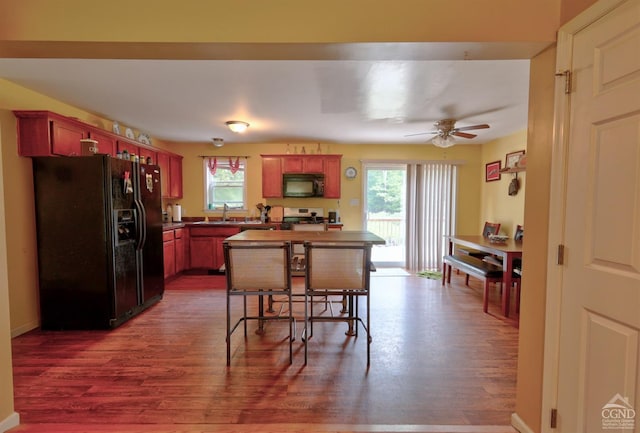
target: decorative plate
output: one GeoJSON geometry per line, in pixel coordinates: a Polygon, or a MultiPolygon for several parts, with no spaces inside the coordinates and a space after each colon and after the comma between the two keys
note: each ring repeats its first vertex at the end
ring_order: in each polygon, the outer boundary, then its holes
{"type": "Polygon", "coordinates": [[[357,175],[357,170],[353,167],[347,167],[345,170],[345,176],[350,179],[352,179],[356,177],[357,175]]]}
{"type": "Polygon", "coordinates": [[[125,136],[130,139],[135,139],[135,136],[133,130],[130,128],[126,128],[125,132],[125,136]]]}
{"type": "Polygon", "coordinates": [[[151,144],[151,140],[149,135],[148,134],[140,133],[138,137],[138,141],[143,144],[149,145],[151,144]]]}
{"type": "Polygon", "coordinates": [[[120,130],[120,126],[119,126],[118,122],[113,122],[113,131],[114,133],[119,135],[121,134],[120,130]]]}

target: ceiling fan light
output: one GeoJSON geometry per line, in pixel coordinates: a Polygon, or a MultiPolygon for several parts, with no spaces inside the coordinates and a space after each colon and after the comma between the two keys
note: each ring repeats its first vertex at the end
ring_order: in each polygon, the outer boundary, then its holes
{"type": "Polygon", "coordinates": [[[212,138],[213,144],[214,146],[219,148],[224,146],[224,140],[221,138],[212,138]]]}
{"type": "Polygon", "coordinates": [[[437,135],[432,141],[432,142],[435,146],[443,148],[447,148],[452,146],[455,144],[455,140],[450,136],[442,137],[441,135],[437,135]]]}
{"type": "Polygon", "coordinates": [[[250,126],[249,123],[241,121],[227,121],[226,124],[232,132],[239,133],[246,131],[246,129],[250,126]]]}

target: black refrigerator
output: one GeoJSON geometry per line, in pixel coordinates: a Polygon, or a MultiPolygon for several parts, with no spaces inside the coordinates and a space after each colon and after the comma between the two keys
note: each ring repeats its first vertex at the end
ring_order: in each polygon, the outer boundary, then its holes
{"type": "Polygon", "coordinates": [[[106,329],[115,327],[138,314],[161,299],[164,291],[161,196],[160,170],[158,166],[141,164],[114,158],[107,155],[77,157],[33,157],[33,168],[37,233],[41,329],[106,329]]]}

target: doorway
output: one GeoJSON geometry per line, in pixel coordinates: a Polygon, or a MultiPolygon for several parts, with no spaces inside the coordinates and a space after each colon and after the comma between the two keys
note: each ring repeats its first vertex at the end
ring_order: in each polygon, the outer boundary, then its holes
{"type": "Polygon", "coordinates": [[[388,267],[405,267],[406,261],[405,237],[406,231],[406,165],[402,164],[382,163],[366,163],[364,167],[364,221],[363,225],[365,230],[369,231],[385,239],[385,245],[375,245],[372,250],[372,260],[377,266],[388,267]]]}

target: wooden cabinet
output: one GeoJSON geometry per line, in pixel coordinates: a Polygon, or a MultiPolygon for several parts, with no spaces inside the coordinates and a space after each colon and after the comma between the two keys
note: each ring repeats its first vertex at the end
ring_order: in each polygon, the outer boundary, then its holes
{"type": "Polygon", "coordinates": [[[314,173],[312,174],[324,173],[324,165],[325,155],[294,155],[292,156],[286,156],[282,158],[282,173],[314,173]]]}
{"type": "Polygon", "coordinates": [[[179,155],[159,151],[156,153],[157,163],[161,171],[161,182],[162,198],[182,198],[183,194],[182,183],[182,157],[179,155]]]}
{"type": "Polygon", "coordinates": [[[170,178],[169,185],[170,197],[175,198],[183,198],[182,181],[182,157],[177,155],[170,155],[170,178]]]}
{"type": "Polygon", "coordinates": [[[150,158],[150,164],[157,164],[157,152],[151,149],[146,148],[141,146],[139,149],[140,162],[143,163],[147,163],[147,158],[150,158]]]}
{"type": "Polygon", "coordinates": [[[337,155],[328,155],[324,161],[325,186],[324,194],[324,198],[340,198],[341,194],[341,157],[337,155]]]}
{"type": "Polygon", "coordinates": [[[282,197],[282,159],[278,156],[262,156],[262,198],[273,198],[282,197]]]}
{"type": "Polygon", "coordinates": [[[89,130],[89,138],[93,139],[97,141],[98,153],[103,154],[108,154],[112,156],[116,156],[117,152],[117,141],[112,135],[95,130],[89,130]]]}
{"type": "Polygon", "coordinates": [[[164,270],[164,278],[166,279],[171,277],[176,274],[175,259],[175,247],[174,230],[167,230],[163,232],[163,248],[164,270]]]}
{"type": "Polygon", "coordinates": [[[239,227],[190,227],[189,242],[190,268],[195,269],[209,269],[218,270],[224,263],[223,243],[224,239],[240,232],[239,227]]]}
{"type": "Polygon", "coordinates": [[[187,251],[185,246],[186,234],[189,230],[182,228],[176,228],[163,231],[163,246],[164,268],[164,278],[167,279],[183,272],[186,268],[186,264],[185,260],[187,251]]]}
{"type": "Polygon", "coordinates": [[[64,156],[80,156],[82,152],[81,144],[80,140],[88,138],[88,132],[89,131],[74,123],[54,120],[51,124],[51,150],[53,154],[64,156]]]}
{"type": "MultiPolygon", "coordinates": [[[[18,121],[18,151],[20,156],[78,156],[82,155],[81,139],[91,138],[98,141],[98,152],[102,154],[108,154],[114,157],[120,152],[126,150],[130,154],[139,155],[141,163],[145,163],[147,158],[151,158],[153,165],[158,163],[157,151],[149,145],[144,145],[113,133],[82,122],[74,118],[66,117],[52,112],[32,110],[28,111],[13,111],[18,121]]],[[[163,192],[167,190],[167,197],[177,198],[182,197],[182,156],[167,153],[167,173],[172,168],[175,174],[172,181],[163,192]]]]}
{"type": "Polygon", "coordinates": [[[119,139],[121,140],[117,140],[117,152],[123,153],[126,151],[130,156],[133,155],[138,155],[139,157],[139,146],[135,144],[125,140],[119,139]]]}
{"type": "Polygon", "coordinates": [[[325,177],[325,187],[324,198],[340,198],[341,190],[341,155],[326,155],[319,154],[315,155],[261,155],[262,159],[262,196],[265,198],[282,198],[282,175],[286,173],[322,173],[325,177]]]}
{"type": "Polygon", "coordinates": [[[183,234],[186,230],[181,228],[174,230],[175,254],[175,273],[178,274],[185,270],[185,244],[183,234]]]}

